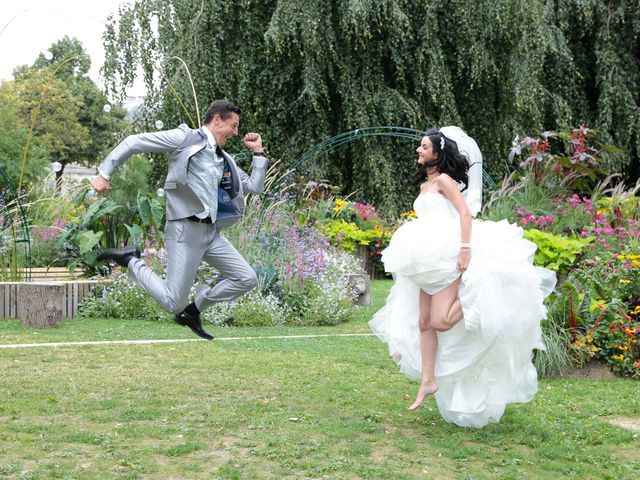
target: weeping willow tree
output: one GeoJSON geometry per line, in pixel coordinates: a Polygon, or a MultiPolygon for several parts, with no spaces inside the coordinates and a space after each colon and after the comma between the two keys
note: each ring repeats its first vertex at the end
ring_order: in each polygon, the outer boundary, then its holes
{"type": "MultiPolygon", "coordinates": [[[[422,129],[458,123],[476,138],[485,155],[486,168],[496,177],[505,172],[507,154],[514,135],[571,126],[583,121],[628,153],[622,162],[610,167],[622,170],[630,177],[638,176],[639,62],[640,3],[636,1],[556,0],[477,0],[413,0],[235,0],[142,0],[121,8],[119,19],[110,21],[104,36],[107,56],[103,71],[111,95],[123,95],[141,67],[148,90],[147,113],[169,125],[185,122],[197,127],[199,114],[213,98],[231,98],[243,108],[243,129],[262,131],[271,155],[290,163],[322,139],[364,126],[395,125],[422,129]]],[[[414,168],[414,144],[369,138],[302,167],[309,176],[326,177],[342,186],[345,192],[358,191],[360,197],[392,211],[405,207],[414,193],[404,182],[414,168]]]]}

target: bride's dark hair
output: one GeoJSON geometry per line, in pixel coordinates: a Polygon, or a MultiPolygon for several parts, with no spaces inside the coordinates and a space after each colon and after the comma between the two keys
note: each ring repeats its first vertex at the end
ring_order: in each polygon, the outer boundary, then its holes
{"type": "Polygon", "coordinates": [[[424,182],[427,177],[427,170],[435,167],[440,173],[445,173],[458,182],[464,185],[461,191],[468,189],[468,177],[469,163],[467,158],[459,152],[458,147],[456,142],[443,135],[438,129],[434,128],[427,131],[424,135],[429,137],[432,144],[433,152],[437,154],[437,158],[434,160],[421,165],[412,178],[412,183],[417,186],[424,182]],[[444,148],[441,148],[441,142],[444,137],[444,148]]]}

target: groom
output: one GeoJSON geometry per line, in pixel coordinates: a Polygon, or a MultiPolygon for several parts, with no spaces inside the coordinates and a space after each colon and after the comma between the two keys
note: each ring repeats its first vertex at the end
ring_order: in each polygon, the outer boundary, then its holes
{"type": "Polygon", "coordinates": [[[98,256],[98,260],[111,260],[128,269],[129,276],[144,289],[166,310],[175,314],[174,321],[188,327],[196,334],[208,340],[215,338],[201,327],[200,312],[217,302],[230,301],[249,291],[257,285],[257,275],[240,254],[219,231],[241,219],[245,204],[243,194],[247,192],[258,194],[263,192],[268,161],[264,156],[261,136],[257,133],[247,133],[242,141],[253,153],[252,169],[250,176],[239,168],[232,157],[223,150],[228,138],[237,136],[241,111],[235,104],[224,100],[216,100],[207,108],[203,128],[192,129],[183,124],[176,129],[129,136],[116,147],[99,166],[97,175],[91,183],[98,193],[109,192],[111,177],[119,166],[133,154],[148,152],[169,152],[168,173],[164,185],[166,204],[165,246],[167,251],[167,271],[164,279],[155,274],[140,258],[140,251],[136,245],[105,250],[98,256]],[[224,279],[212,288],[197,285],[194,303],[187,304],[188,296],[199,266],[202,259],[217,269],[224,279]]]}

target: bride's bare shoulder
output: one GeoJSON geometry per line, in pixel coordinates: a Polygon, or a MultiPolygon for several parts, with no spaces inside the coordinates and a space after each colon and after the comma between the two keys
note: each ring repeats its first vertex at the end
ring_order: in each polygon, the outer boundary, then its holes
{"type": "Polygon", "coordinates": [[[454,182],[453,178],[448,175],[448,174],[443,172],[438,176],[437,181],[438,183],[443,182],[454,182]]]}

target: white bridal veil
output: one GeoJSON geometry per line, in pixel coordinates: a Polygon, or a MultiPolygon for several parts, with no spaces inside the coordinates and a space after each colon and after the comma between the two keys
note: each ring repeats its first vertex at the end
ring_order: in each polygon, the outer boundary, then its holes
{"type": "Polygon", "coordinates": [[[462,194],[474,218],[482,208],[482,154],[475,140],[468,135],[460,128],[456,126],[449,126],[440,128],[440,132],[449,139],[455,141],[461,154],[467,157],[470,167],[468,173],[469,180],[468,187],[462,194]]]}

